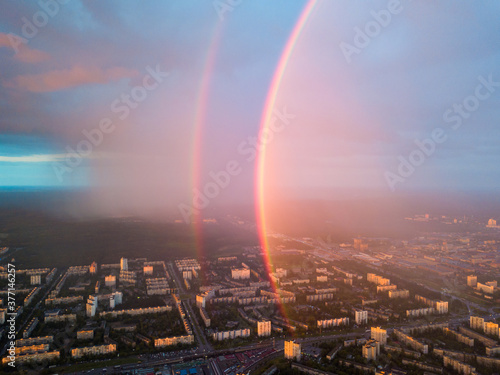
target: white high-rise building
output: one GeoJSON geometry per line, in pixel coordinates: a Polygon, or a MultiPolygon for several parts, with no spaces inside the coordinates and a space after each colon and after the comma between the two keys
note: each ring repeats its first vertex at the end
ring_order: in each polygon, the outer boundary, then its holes
{"type": "Polygon", "coordinates": [[[246,268],[240,268],[236,269],[232,269],[231,272],[232,278],[236,280],[241,279],[249,279],[250,277],[250,269],[246,268]]]}
{"type": "Polygon", "coordinates": [[[387,330],[383,329],[379,327],[371,327],[371,339],[375,340],[381,344],[379,345],[386,345],[387,343],[387,330]]]}
{"type": "Polygon", "coordinates": [[[128,260],[125,258],[121,258],[120,263],[120,270],[123,271],[128,271],[128,260]]]}
{"type": "Polygon", "coordinates": [[[275,273],[278,278],[282,278],[287,276],[287,270],[283,268],[277,268],[275,273]]]}
{"type": "Polygon", "coordinates": [[[362,351],[363,357],[367,359],[368,360],[376,360],[377,358],[380,354],[380,343],[377,341],[371,339],[363,346],[362,351]]]}
{"type": "Polygon", "coordinates": [[[31,285],[40,285],[41,283],[41,275],[39,274],[35,274],[37,275],[31,275],[30,282],[31,285]]]}
{"type": "Polygon", "coordinates": [[[266,336],[270,336],[271,334],[271,321],[269,321],[263,320],[265,321],[259,321],[257,324],[258,337],[266,336]]]}
{"type": "Polygon", "coordinates": [[[113,294],[115,301],[115,305],[123,304],[122,303],[123,297],[123,293],[118,291],[117,291],[113,293],[113,294]]]}
{"type": "Polygon", "coordinates": [[[301,344],[291,340],[289,341],[285,341],[284,348],[284,355],[286,359],[295,359],[299,361],[300,361],[301,357],[301,344]]]}
{"type": "Polygon", "coordinates": [[[469,275],[468,277],[467,275],[467,286],[475,288],[477,285],[477,276],[473,275],[469,275]]]}
{"type": "Polygon", "coordinates": [[[367,324],[368,320],[368,311],[358,310],[356,310],[355,313],[355,321],[357,325],[360,325],[367,324]]]}
{"type": "Polygon", "coordinates": [[[112,287],[116,285],[116,276],[112,275],[107,275],[109,276],[105,276],[105,286],[108,287],[112,287]]]}
{"type": "Polygon", "coordinates": [[[488,335],[491,335],[497,337],[499,336],[499,324],[492,322],[485,322],[484,325],[484,333],[488,335]]]}
{"type": "Polygon", "coordinates": [[[96,296],[90,295],[87,301],[86,308],[86,312],[88,317],[91,317],[95,316],[97,308],[98,302],[98,300],[96,296]]]}
{"type": "Polygon", "coordinates": [[[484,318],[474,316],[470,316],[470,327],[473,329],[484,331],[484,318]]]}
{"type": "Polygon", "coordinates": [[[437,313],[440,314],[444,314],[448,313],[448,302],[446,301],[436,301],[435,304],[435,308],[437,313]]]}

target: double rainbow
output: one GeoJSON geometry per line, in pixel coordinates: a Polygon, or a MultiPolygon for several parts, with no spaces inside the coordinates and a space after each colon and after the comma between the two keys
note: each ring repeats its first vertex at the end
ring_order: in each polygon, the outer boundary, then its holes
{"type": "MultiPolygon", "coordinates": [[[[215,65],[219,43],[221,39],[223,26],[218,22],[212,36],[212,41],[207,53],[200,85],[195,120],[195,138],[193,147],[194,163],[194,172],[193,183],[194,187],[201,188],[200,184],[203,129],[206,119],[210,85],[215,65]]],[[[263,111],[261,118],[259,136],[269,131],[275,103],[286,68],[299,38],[316,5],[317,0],[309,0],[304,7],[294,26],[282,52],[269,87],[263,111]]],[[[263,143],[260,148],[257,160],[255,174],[255,194],[257,225],[262,254],[267,274],[274,291],[278,290],[277,286],[270,276],[273,271],[273,266],[270,251],[270,247],[267,239],[268,233],[265,206],[265,166],[267,145],[263,143]]],[[[201,214],[195,211],[193,218],[198,258],[204,254],[202,234],[202,225],[203,219],[201,214]]],[[[283,304],[280,302],[280,308],[285,318],[288,314],[284,311],[283,304]]]]}
{"type": "MultiPolygon", "coordinates": [[[[295,46],[316,4],[317,0],[310,0],[304,8],[289,37],[274,73],[273,79],[269,88],[260,126],[260,137],[269,131],[275,103],[286,68],[292,54],[295,46]]],[[[273,268],[272,261],[270,254],[270,248],[267,237],[268,231],[266,223],[265,198],[265,166],[267,145],[264,141],[261,146],[257,161],[255,177],[256,185],[255,193],[256,209],[256,214],[259,232],[259,237],[267,273],[270,274],[273,268]]]]}

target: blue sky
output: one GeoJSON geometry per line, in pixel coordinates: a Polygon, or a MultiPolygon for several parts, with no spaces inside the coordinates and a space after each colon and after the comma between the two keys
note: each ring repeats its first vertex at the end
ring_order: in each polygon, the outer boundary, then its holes
{"type": "MultiPolygon", "coordinates": [[[[25,24],[42,11],[38,3],[29,1],[5,1],[0,20],[0,186],[32,186],[85,187],[90,191],[104,188],[114,192],[95,199],[129,203],[135,207],[154,205],[147,196],[162,196],[167,205],[191,200],[192,192],[196,122],[204,78],[206,82],[206,112],[202,112],[201,162],[196,171],[202,188],[210,179],[210,172],[223,170],[228,160],[238,160],[243,171],[219,197],[230,200],[253,196],[254,166],[238,153],[238,145],[258,133],[267,92],[281,53],[307,1],[244,1],[229,6],[221,18],[211,1],[73,1],[63,4],[54,1],[47,24],[36,28],[36,35],[27,35],[25,24]],[[111,120],[110,130],[71,168],[65,158],[87,139],[83,134],[98,129],[103,118],[111,120]],[[114,111],[137,86],[141,87],[153,68],[166,73],[155,89],[139,91],[147,96],[126,112],[114,111]],[[12,43],[12,34],[26,37],[15,52],[12,43]],[[213,52],[213,70],[207,70],[207,57],[213,52]]],[[[482,78],[500,83],[500,5],[494,1],[467,1],[415,2],[401,1],[384,26],[390,1],[318,1],[297,41],[275,103],[297,116],[290,128],[276,136],[268,150],[269,189],[303,197],[334,189],[367,189],[392,190],[386,173],[397,175],[396,189],[441,189],[494,190],[498,188],[500,88],[495,86],[454,131],[443,116],[474,93],[482,78]],[[445,128],[447,137],[408,177],[398,176],[400,157],[408,159],[418,141],[428,138],[435,128],[445,128]],[[356,46],[357,31],[368,32],[370,25],[376,29],[366,46],[356,46]],[[340,46],[344,43],[358,50],[347,58],[340,46]]]]}

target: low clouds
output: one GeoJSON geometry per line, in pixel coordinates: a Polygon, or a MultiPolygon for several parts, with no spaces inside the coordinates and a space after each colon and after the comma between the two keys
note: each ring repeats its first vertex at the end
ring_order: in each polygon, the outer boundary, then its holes
{"type": "Polygon", "coordinates": [[[70,69],[54,70],[38,74],[29,75],[31,74],[17,76],[8,86],[33,92],[52,92],[90,84],[104,84],[126,78],[132,78],[138,75],[137,71],[121,67],[117,67],[106,69],[95,67],[76,66],[70,69]]]}
{"type": "Polygon", "coordinates": [[[12,48],[12,51],[14,54],[13,58],[18,61],[25,63],[34,64],[49,60],[50,56],[48,53],[36,49],[32,49],[22,42],[17,45],[14,39],[19,39],[19,37],[12,34],[8,34],[0,32],[0,47],[12,48]]]}

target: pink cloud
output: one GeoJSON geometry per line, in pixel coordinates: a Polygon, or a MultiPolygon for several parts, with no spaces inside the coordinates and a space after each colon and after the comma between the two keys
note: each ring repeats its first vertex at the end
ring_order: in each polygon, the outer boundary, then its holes
{"type": "Polygon", "coordinates": [[[18,53],[16,54],[14,58],[20,61],[27,63],[36,63],[48,60],[50,57],[47,53],[42,51],[21,46],[18,53]]]}
{"type": "Polygon", "coordinates": [[[36,63],[48,60],[51,57],[47,53],[39,50],[30,48],[24,43],[19,43],[14,45],[8,34],[2,33],[0,31],[0,47],[8,47],[12,48],[15,53],[14,58],[19,61],[27,63],[36,63]]]}
{"type": "Polygon", "coordinates": [[[74,87],[90,84],[102,84],[119,80],[123,78],[131,78],[137,75],[138,71],[120,67],[116,67],[105,69],[94,67],[76,66],[70,69],[60,70],[54,70],[39,74],[16,76],[9,86],[18,88],[33,92],[52,92],[74,87]]]}

